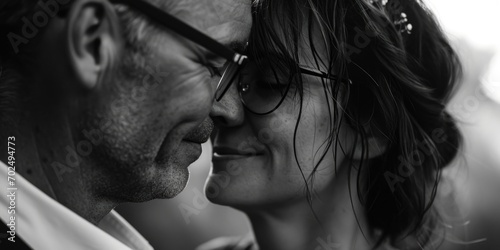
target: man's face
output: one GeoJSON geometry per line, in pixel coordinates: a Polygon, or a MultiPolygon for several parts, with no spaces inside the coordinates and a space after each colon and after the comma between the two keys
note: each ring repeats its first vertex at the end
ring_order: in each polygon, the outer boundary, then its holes
{"type": "MultiPolygon", "coordinates": [[[[104,83],[90,99],[80,135],[89,138],[83,133],[100,135],[94,138],[98,143],[89,157],[91,166],[95,166],[91,172],[91,177],[100,183],[98,192],[114,196],[119,200],[142,201],[158,198],[168,198],[177,195],[186,185],[189,175],[187,167],[201,155],[201,143],[207,141],[213,126],[208,116],[212,103],[217,81],[209,70],[210,66],[221,66],[225,61],[211,55],[208,51],[180,36],[162,29],[157,30],[164,33],[142,38],[147,40],[150,51],[141,56],[128,56],[118,59],[124,61],[112,81],[104,83]]],[[[170,13],[220,42],[224,44],[245,43],[251,27],[250,0],[184,0],[166,4],[170,13]]]]}

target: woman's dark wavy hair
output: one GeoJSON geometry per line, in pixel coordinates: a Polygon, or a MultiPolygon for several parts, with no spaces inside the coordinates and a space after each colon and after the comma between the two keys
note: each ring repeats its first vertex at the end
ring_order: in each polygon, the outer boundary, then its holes
{"type": "MultiPolygon", "coordinates": [[[[433,15],[420,0],[390,0],[386,6],[366,0],[255,0],[254,5],[254,22],[248,54],[259,65],[270,65],[274,72],[298,72],[300,43],[308,40],[316,67],[326,68],[340,79],[350,79],[352,84],[323,80],[324,91],[331,105],[332,130],[325,144],[336,153],[343,148],[338,143],[339,121],[343,121],[357,132],[356,142],[364,148],[363,156],[367,156],[368,134],[382,135],[387,141],[386,151],[382,156],[362,162],[353,167],[357,169],[357,195],[364,207],[370,228],[381,232],[377,246],[388,240],[393,245],[404,237],[411,235],[415,237],[419,246],[427,245],[439,225],[439,215],[433,205],[442,170],[456,155],[461,142],[461,136],[452,118],[445,110],[445,106],[461,74],[461,65],[458,58],[433,15]],[[392,23],[401,12],[405,12],[413,28],[411,34],[403,33],[392,23]],[[326,55],[320,55],[317,49],[318,44],[326,47],[326,55]],[[271,57],[273,53],[280,54],[283,58],[271,57]]],[[[301,79],[288,83],[296,85],[296,94],[302,103],[303,90],[301,79]]],[[[309,188],[314,179],[314,173],[306,178],[308,201],[312,202],[309,188]]],[[[300,124],[301,106],[296,128],[300,124]]],[[[322,158],[330,151],[324,150],[322,158]]]]}

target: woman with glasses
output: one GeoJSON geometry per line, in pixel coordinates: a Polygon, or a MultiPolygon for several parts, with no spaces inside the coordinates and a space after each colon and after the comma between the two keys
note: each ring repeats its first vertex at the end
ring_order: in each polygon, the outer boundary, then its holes
{"type": "Polygon", "coordinates": [[[247,50],[248,62],[220,100],[214,104],[211,115],[218,129],[213,141],[214,152],[213,168],[206,185],[206,193],[211,202],[233,207],[244,212],[250,220],[254,236],[252,240],[216,241],[203,245],[200,249],[314,250],[319,249],[436,249],[446,232],[436,201],[442,170],[456,155],[462,139],[453,120],[444,109],[460,72],[460,62],[434,18],[420,0],[261,0],[255,2],[253,30],[247,50]]]}

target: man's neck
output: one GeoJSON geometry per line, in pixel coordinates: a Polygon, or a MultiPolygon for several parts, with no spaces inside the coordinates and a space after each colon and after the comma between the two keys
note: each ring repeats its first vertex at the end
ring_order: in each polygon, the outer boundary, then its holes
{"type": "MultiPolygon", "coordinates": [[[[3,140],[13,135],[16,139],[16,172],[22,176],[39,189],[49,196],[77,214],[95,225],[116,206],[116,203],[99,199],[94,195],[90,184],[85,177],[84,170],[80,168],[81,164],[75,164],[71,156],[68,156],[68,150],[74,149],[75,144],[72,139],[71,132],[66,122],[59,120],[36,125],[31,119],[26,118],[19,120],[18,126],[2,124],[0,135],[3,140]]],[[[8,159],[5,154],[1,154],[0,160],[6,163],[8,159]]],[[[8,143],[0,143],[2,152],[7,152],[3,148],[8,143]]]]}

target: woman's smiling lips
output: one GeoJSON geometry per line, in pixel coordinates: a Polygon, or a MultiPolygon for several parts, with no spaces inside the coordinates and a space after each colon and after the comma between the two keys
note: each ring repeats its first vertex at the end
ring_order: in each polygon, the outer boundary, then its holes
{"type": "Polygon", "coordinates": [[[234,159],[252,157],[256,156],[263,155],[263,152],[260,152],[254,149],[239,150],[234,147],[222,146],[214,145],[213,150],[213,155],[214,159],[234,159]]]}

